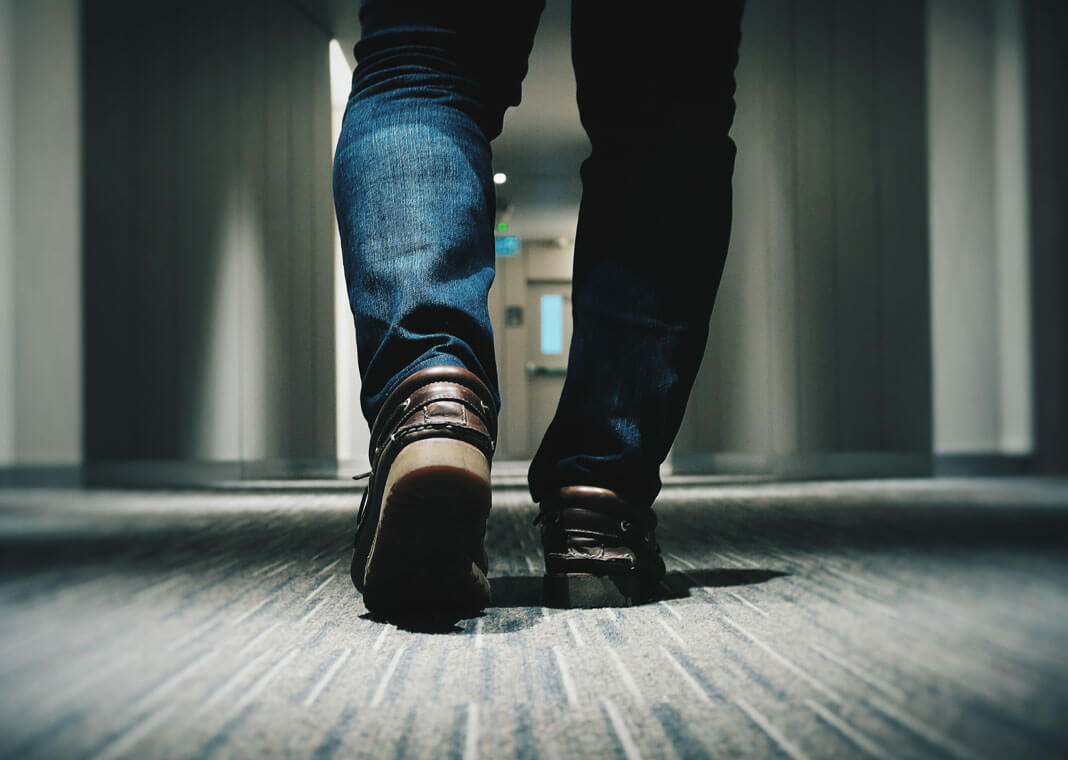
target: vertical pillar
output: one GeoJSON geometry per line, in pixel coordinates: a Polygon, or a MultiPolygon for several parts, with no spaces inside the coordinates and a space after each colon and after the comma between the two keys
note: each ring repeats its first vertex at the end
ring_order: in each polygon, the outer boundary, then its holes
{"type": "Polygon", "coordinates": [[[11,467],[15,461],[14,333],[15,325],[14,292],[14,163],[14,52],[15,40],[14,17],[15,0],[0,0],[0,468],[11,467]]]}
{"type": "Polygon", "coordinates": [[[1021,0],[931,0],[928,9],[931,252],[935,423],[935,450],[943,461],[1029,456],[1033,450],[1032,415],[1030,281],[1026,121],[1025,53],[1021,0]]]}
{"type": "Polygon", "coordinates": [[[79,56],[79,3],[74,0],[6,0],[0,4],[0,277],[0,292],[0,466],[20,468],[55,468],[74,470],[80,465],[82,447],[80,270],[80,152],[78,126],[80,117],[79,56]]]}
{"type": "Polygon", "coordinates": [[[1068,54],[1064,42],[1068,34],[1068,8],[1058,0],[1027,0],[1026,32],[1028,37],[1028,117],[1031,244],[1033,253],[1031,283],[1033,298],[1031,312],[1034,328],[1034,426],[1037,470],[1056,474],[1068,472],[1068,306],[1068,217],[1065,213],[1065,200],[1068,196],[1068,144],[1065,140],[1065,125],[1068,121],[1068,103],[1063,95],[1068,89],[1068,54]]]}

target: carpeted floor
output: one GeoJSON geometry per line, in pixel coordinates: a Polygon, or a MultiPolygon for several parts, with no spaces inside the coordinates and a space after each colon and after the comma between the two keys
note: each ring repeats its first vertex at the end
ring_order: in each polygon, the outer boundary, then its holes
{"type": "Polygon", "coordinates": [[[373,757],[542,758],[751,756],[756,757],[1066,757],[1068,741],[1068,481],[1005,479],[889,481],[718,486],[668,485],[658,504],[669,575],[659,602],[628,610],[560,611],[542,608],[533,504],[520,489],[497,490],[489,540],[496,605],[481,616],[428,630],[417,620],[399,626],[370,619],[347,577],[350,535],[359,493],[350,487],[255,484],[205,491],[2,490],[0,494],[0,753],[5,757],[373,757]]]}

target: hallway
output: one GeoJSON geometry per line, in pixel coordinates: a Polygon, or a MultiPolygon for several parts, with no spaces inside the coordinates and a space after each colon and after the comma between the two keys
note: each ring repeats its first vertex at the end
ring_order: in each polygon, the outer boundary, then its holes
{"type": "Polygon", "coordinates": [[[510,485],[499,485],[488,531],[496,605],[480,617],[428,630],[416,621],[399,627],[370,619],[347,576],[348,546],[359,490],[348,483],[257,482],[186,491],[0,490],[0,750],[4,757],[204,757],[241,756],[530,758],[755,756],[760,757],[1063,757],[1068,751],[1068,653],[1068,481],[1047,479],[873,481],[787,484],[669,482],[657,505],[669,572],[660,602],[632,610],[550,610],[540,606],[540,557],[527,493],[510,485]]]}

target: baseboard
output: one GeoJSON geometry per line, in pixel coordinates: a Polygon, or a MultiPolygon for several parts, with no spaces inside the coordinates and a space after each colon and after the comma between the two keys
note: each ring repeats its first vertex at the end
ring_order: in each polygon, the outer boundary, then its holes
{"type": "Polygon", "coordinates": [[[927,453],[904,452],[842,452],[820,453],[760,454],[741,452],[703,453],[682,453],[675,451],[671,462],[674,475],[710,475],[765,476],[777,479],[855,478],[918,477],[929,476],[933,473],[932,457],[927,453]]]}
{"type": "Polygon", "coordinates": [[[940,454],[935,457],[935,475],[947,477],[980,476],[1004,476],[1033,474],[1037,472],[1033,456],[1027,455],[1012,455],[993,453],[970,453],[968,454],[940,454]]]}
{"type": "Polygon", "coordinates": [[[71,488],[80,487],[83,483],[83,468],[79,465],[22,465],[20,466],[0,467],[0,487],[42,487],[71,488]]]}
{"type": "Polygon", "coordinates": [[[281,458],[247,461],[130,460],[87,463],[83,469],[85,486],[143,487],[191,487],[248,481],[281,480],[333,480],[338,478],[338,463],[336,459],[320,458],[281,458]]]}

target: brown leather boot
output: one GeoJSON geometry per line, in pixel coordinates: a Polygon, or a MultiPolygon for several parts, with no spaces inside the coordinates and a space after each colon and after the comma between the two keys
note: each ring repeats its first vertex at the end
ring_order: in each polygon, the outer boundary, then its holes
{"type": "Polygon", "coordinates": [[[560,489],[553,497],[542,502],[539,518],[546,569],[544,591],[546,604],[552,607],[579,608],[632,606],[652,599],[666,571],[654,533],[657,518],[651,509],[630,504],[609,489],[590,486],[568,486],[560,489]]]}
{"type": "Polygon", "coordinates": [[[372,472],[358,516],[351,576],[369,611],[376,614],[419,614],[475,612],[488,604],[490,597],[484,540],[491,499],[490,468],[497,433],[494,403],[491,393],[476,375],[460,367],[435,366],[412,373],[388,396],[372,427],[372,472]]]}

